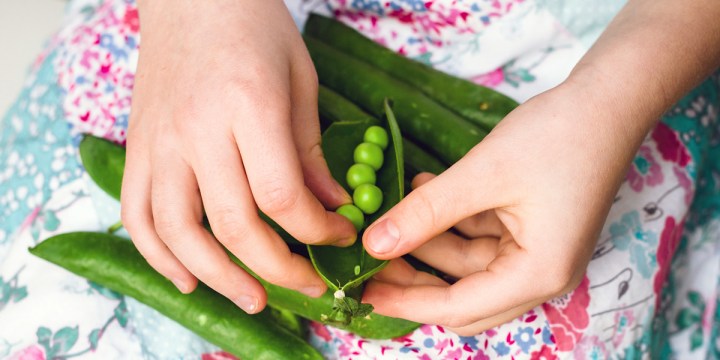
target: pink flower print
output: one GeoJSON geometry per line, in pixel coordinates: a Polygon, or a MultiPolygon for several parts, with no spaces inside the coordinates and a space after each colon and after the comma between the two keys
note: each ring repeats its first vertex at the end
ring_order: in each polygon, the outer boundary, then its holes
{"type": "Polygon", "coordinates": [[[684,200],[686,205],[690,205],[694,196],[694,184],[687,173],[686,169],[678,166],[673,167],[673,171],[678,181],[678,184],[685,192],[684,200]]]}
{"type": "Polygon", "coordinates": [[[554,360],[558,359],[558,358],[553,349],[546,345],[543,345],[541,349],[532,353],[531,354],[530,359],[533,360],[554,360]]]}
{"type": "Polygon", "coordinates": [[[660,122],[653,131],[651,137],[655,142],[659,151],[664,159],[670,161],[674,162],[683,167],[689,163],[691,158],[686,148],[679,138],[678,134],[674,132],[671,128],[664,123],[660,122]]]}
{"type": "Polygon", "coordinates": [[[605,342],[601,340],[598,336],[586,336],[577,344],[573,351],[573,359],[579,360],[602,359],[607,359],[610,355],[606,346],[605,342]]]}
{"type": "Polygon", "coordinates": [[[684,227],[684,220],[677,225],[673,217],[667,217],[665,221],[665,225],[660,238],[660,242],[657,249],[656,260],[659,269],[655,275],[653,285],[653,289],[656,296],[656,309],[659,308],[659,304],[661,297],[661,292],[668,275],[673,257],[681,238],[684,227]]]}
{"type": "Polygon", "coordinates": [[[448,360],[450,360],[461,359],[463,355],[463,352],[461,348],[457,348],[455,349],[449,350],[446,354],[443,359],[448,360]]]}
{"type": "Polygon", "coordinates": [[[495,70],[485,74],[477,76],[472,78],[472,81],[480,85],[492,88],[495,88],[503,82],[505,78],[504,71],[502,67],[500,67],[495,70]]]}
{"type": "Polygon", "coordinates": [[[589,323],[589,316],[587,310],[590,301],[590,297],[588,292],[589,281],[586,275],[579,286],[571,293],[553,299],[542,305],[554,336],[557,346],[560,351],[569,351],[573,349],[577,343],[581,340],[584,329],[588,327],[589,323]]]}
{"type": "Polygon", "coordinates": [[[36,345],[32,345],[19,351],[11,356],[8,360],[45,360],[45,354],[43,350],[40,346],[36,345]]]}
{"type": "Polygon", "coordinates": [[[651,186],[655,186],[661,184],[663,181],[663,177],[662,170],[652,154],[652,150],[647,146],[642,146],[635,158],[627,174],[627,179],[628,183],[633,190],[637,192],[642,191],[644,184],[651,186]]]}
{"type": "Polygon", "coordinates": [[[615,348],[619,348],[626,334],[630,333],[633,326],[635,319],[634,313],[630,310],[626,310],[621,312],[616,312],[614,316],[614,321],[615,325],[613,339],[612,337],[612,342],[615,348]]]}
{"type": "Polygon", "coordinates": [[[125,13],[123,20],[124,24],[129,28],[131,32],[136,33],[139,31],[140,26],[138,12],[137,8],[129,8],[125,13]]]}
{"type": "Polygon", "coordinates": [[[332,336],[327,327],[320,323],[316,322],[312,321],[314,322],[310,322],[310,331],[311,331],[317,336],[321,338],[325,341],[328,342],[332,340],[332,336]]]}
{"type": "Polygon", "coordinates": [[[239,358],[227,352],[223,351],[216,351],[218,352],[209,353],[205,353],[201,355],[201,359],[204,360],[239,360],[239,358]]]}

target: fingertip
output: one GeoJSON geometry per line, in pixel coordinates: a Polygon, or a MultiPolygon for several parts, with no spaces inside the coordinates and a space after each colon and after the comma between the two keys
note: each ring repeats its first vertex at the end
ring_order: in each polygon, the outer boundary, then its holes
{"type": "Polygon", "coordinates": [[[389,310],[390,306],[389,306],[392,302],[392,294],[395,290],[395,286],[376,279],[371,279],[366,285],[361,301],[363,303],[368,303],[374,306],[374,312],[383,315],[392,315],[389,310]]]}
{"type": "Polygon", "coordinates": [[[197,279],[193,276],[177,277],[170,278],[171,281],[180,292],[184,294],[189,294],[193,292],[197,287],[198,283],[197,279]]]}
{"type": "Polygon", "coordinates": [[[414,177],[411,183],[412,188],[415,189],[419,187],[433,179],[434,178],[438,176],[436,175],[428,172],[424,172],[419,174],[414,177]]]}
{"type": "Polygon", "coordinates": [[[326,240],[315,242],[314,245],[331,245],[339,247],[348,247],[354,244],[357,239],[357,232],[354,225],[345,217],[333,211],[328,211],[329,222],[334,230],[326,240]]]}
{"type": "Polygon", "coordinates": [[[320,284],[311,286],[300,289],[299,291],[303,294],[313,298],[317,298],[321,296],[325,293],[327,289],[327,284],[326,286],[324,282],[320,284]]]}
{"type": "Polygon", "coordinates": [[[379,259],[390,259],[397,256],[393,252],[398,246],[401,234],[399,228],[391,218],[386,218],[371,226],[365,234],[363,240],[366,250],[373,256],[379,259]]]}

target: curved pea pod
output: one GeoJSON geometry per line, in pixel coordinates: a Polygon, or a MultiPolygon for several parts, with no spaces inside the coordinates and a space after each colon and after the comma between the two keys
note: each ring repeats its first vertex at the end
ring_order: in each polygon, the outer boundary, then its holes
{"type": "Polygon", "coordinates": [[[424,64],[399,55],[367,38],[355,30],[333,19],[312,13],[305,25],[304,34],[321,41],[342,52],[361,60],[418,89],[426,95],[449,109],[488,131],[492,129],[500,120],[518,105],[514,100],[505,95],[493,90],[447,74],[432,68],[424,64]]]}
{"type": "Polygon", "coordinates": [[[54,263],[110,289],[132,297],[176,321],[210,342],[242,358],[253,359],[322,359],[321,355],[304,340],[276,322],[269,310],[253,315],[248,315],[227,299],[202,284],[191,294],[180,294],[172,283],[151,268],[130,241],[109,234],[76,232],[58,235],[46,240],[29,251],[33,254],[54,263]]]}

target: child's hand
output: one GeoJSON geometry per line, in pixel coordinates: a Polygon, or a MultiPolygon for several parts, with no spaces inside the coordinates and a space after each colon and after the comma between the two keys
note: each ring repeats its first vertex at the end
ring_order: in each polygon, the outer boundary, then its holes
{"type": "Polygon", "coordinates": [[[596,108],[579,87],[567,84],[532,99],[515,110],[484,140],[456,164],[438,177],[423,173],[414,180],[415,190],[368,229],[364,237],[364,246],[373,257],[391,259],[410,253],[435,268],[460,279],[451,286],[434,276],[416,271],[401,260],[395,260],[367,286],[363,300],[374,305],[378,313],[425,323],[444,325],[463,335],[472,335],[512,319],[553,297],[569,292],[579,284],[592,254],[595,243],[626,169],[649,126],[608,109],[596,108]],[[445,231],[453,226],[457,233],[445,231]]]}
{"type": "Polygon", "coordinates": [[[127,144],[127,161],[122,193],[122,219],[136,246],[154,268],[175,283],[182,292],[191,292],[199,279],[233,301],[249,313],[259,312],[265,305],[266,296],[260,284],[228,258],[225,247],[260,276],[272,283],[300,291],[311,296],[320,296],[327,288],[307,260],[291,253],[285,243],[258,215],[258,208],[299,240],[307,243],[349,245],[355,240],[356,233],[352,224],[341,216],[326,210],[351,201],[348,195],[332,178],[322,155],[317,110],[317,80],[314,68],[298,32],[282,0],[261,1],[140,2],[142,45],[133,97],[133,105],[127,144]],[[203,208],[215,233],[216,239],[203,228],[203,208]]]}

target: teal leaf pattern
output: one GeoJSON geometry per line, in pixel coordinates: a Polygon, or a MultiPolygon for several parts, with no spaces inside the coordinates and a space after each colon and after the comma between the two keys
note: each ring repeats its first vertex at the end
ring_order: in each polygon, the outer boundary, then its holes
{"type": "Polygon", "coordinates": [[[64,327],[59,330],[53,337],[53,348],[58,350],[56,354],[65,354],[74,346],[78,339],[78,327],[76,326],[72,328],[70,327],[64,327]]]}

